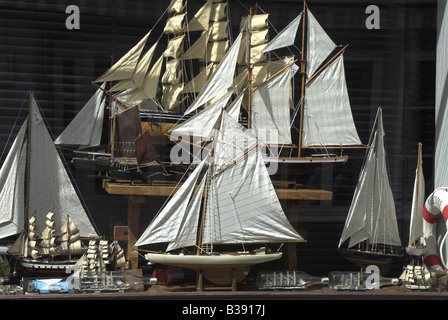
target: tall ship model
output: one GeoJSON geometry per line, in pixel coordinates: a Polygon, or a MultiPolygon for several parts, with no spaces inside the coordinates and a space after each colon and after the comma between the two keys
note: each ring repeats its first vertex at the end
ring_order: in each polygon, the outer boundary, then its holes
{"type": "MultiPolygon", "coordinates": [[[[304,164],[328,162],[335,163],[345,162],[349,156],[331,154],[328,150],[363,147],[357,133],[352,114],[345,78],[343,53],[347,46],[339,47],[333,42],[319,24],[304,2],[303,11],[286,27],[269,41],[269,15],[249,12],[248,16],[243,17],[238,32],[242,34],[233,41],[227,14],[228,3],[209,0],[189,20],[183,0],[173,0],[161,19],[166,18],[164,34],[168,36],[168,44],[157,59],[153,59],[164,36],[151,43],[153,28],[128,52],[94,82],[98,89],[96,100],[91,102],[91,118],[102,119],[101,109],[109,104],[109,135],[107,152],[101,154],[77,152],[74,159],[79,163],[102,162],[107,166],[138,172],[151,171],[146,177],[153,177],[154,170],[160,174],[168,174],[170,167],[176,160],[171,159],[174,143],[182,140],[182,146],[177,148],[190,151],[197,146],[202,148],[209,142],[209,133],[204,126],[214,121],[201,113],[217,103],[227,106],[231,104],[238,121],[245,127],[254,131],[265,142],[265,162],[304,164]],[[291,51],[294,47],[297,32],[302,34],[298,61],[291,51]],[[293,88],[294,77],[299,74],[300,90],[293,88]],[[150,150],[151,157],[144,161],[137,161],[147,154],[146,150],[150,150]],[[300,91],[299,99],[295,98],[295,91],[300,91]],[[289,54],[279,56],[285,49],[289,54]],[[103,96],[110,100],[107,105],[103,96]]],[[[59,137],[55,142],[62,145],[82,145],[59,137]]],[[[188,161],[194,161],[194,155],[188,155],[188,161]]],[[[172,172],[183,169],[174,167],[172,172]]]]}
{"type": "Polygon", "coordinates": [[[96,229],[66,169],[62,158],[54,145],[34,95],[29,93],[29,114],[20,129],[0,171],[0,200],[2,204],[1,208],[0,233],[3,238],[19,235],[8,253],[16,257],[26,269],[62,270],[74,265],[77,261],[76,257],[82,255],[80,238],[99,238],[96,229]]]}

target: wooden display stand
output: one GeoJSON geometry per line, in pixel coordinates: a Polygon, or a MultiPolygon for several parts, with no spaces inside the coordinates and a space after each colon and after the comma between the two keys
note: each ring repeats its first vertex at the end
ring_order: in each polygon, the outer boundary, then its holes
{"type": "Polygon", "coordinates": [[[227,290],[236,291],[236,277],[233,276],[231,286],[227,287],[221,286],[204,286],[203,281],[203,275],[201,270],[200,269],[197,273],[196,290],[196,291],[201,292],[205,290],[227,290]]]}

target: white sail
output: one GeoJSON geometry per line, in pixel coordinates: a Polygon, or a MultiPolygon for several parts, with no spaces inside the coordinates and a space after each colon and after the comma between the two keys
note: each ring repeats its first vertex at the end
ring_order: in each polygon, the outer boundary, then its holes
{"type": "Polygon", "coordinates": [[[383,139],[384,135],[381,112],[378,116],[378,128],[375,134],[368,153],[365,165],[362,169],[355,191],[352,202],[340,240],[339,246],[341,246],[346,240],[350,238],[348,246],[350,248],[363,241],[368,240],[370,244],[374,244],[378,243],[390,245],[401,246],[401,241],[399,236],[394,201],[392,191],[389,184],[389,180],[386,162],[386,157],[383,139]]]}
{"type": "Polygon", "coordinates": [[[362,145],[357,133],[352,114],[346,84],[343,60],[342,55],[336,59],[314,79],[307,85],[306,89],[305,106],[303,118],[303,129],[302,146],[307,147],[341,146],[362,145]]]}
{"type": "Polygon", "coordinates": [[[54,214],[53,212],[49,212],[46,217],[46,226],[44,230],[42,232],[40,237],[41,241],[39,243],[39,252],[42,256],[43,255],[57,256],[56,249],[55,224],[54,218],[54,214]]]}
{"type": "Polygon", "coordinates": [[[186,15],[187,14],[183,13],[181,14],[175,15],[168,19],[165,26],[164,31],[165,34],[179,34],[185,31],[184,19],[186,15]]]}
{"type": "Polygon", "coordinates": [[[99,146],[101,141],[101,137],[105,105],[105,101],[103,93],[103,89],[105,88],[105,82],[102,85],[89,100],[75,117],[59,136],[55,139],[54,143],[58,145],[78,145],[82,147],[86,147],[99,146]]]}
{"type": "Polygon", "coordinates": [[[235,41],[218,66],[216,70],[209,79],[201,91],[198,96],[185,112],[185,114],[188,114],[195,110],[225,90],[229,88],[233,85],[233,80],[235,72],[237,58],[242,36],[241,32],[235,41]]]}
{"type": "Polygon", "coordinates": [[[226,168],[228,165],[244,158],[248,152],[253,152],[253,150],[259,147],[259,140],[257,136],[253,134],[253,132],[244,128],[224,110],[220,121],[220,129],[216,131],[217,136],[213,139],[216,141],[213,154],[213,164],[216,171],[226,168]]]}
{"type": "Polygon", "coordinates": [[[215,136],[215,145],[213,151],[212,162],[198,187],[194,187],[205,164],[209,159],[205,158],[151,223],[137,242],[136,246],[154,243],[169,242],[168,250],[195,245],[200,213],[204,185],[207,178],[206,206],[204,222],[202,244],[225,243],[245,243],[283,241],[299,241],[303,239],[291,226],[282,209],[266,168],[258,144],[257,137],[244,128],[225,111],[221,111],[220,124],[215,136]]]}
{"type": "Polygon", "coordinates": [[[288,68],[274,79],[263,85],[253,92],[253,102],[251,124],[256,131],[259,137],[267,144],[292,144],[291,138],[289,104],[291,85],[291,78],[293,75],[292,69],[288,68]]]}
{"type": "Polygon", "coordinates": [[[183,11],[184,7],[183,2],[183,0],[172,0],[168,8],[167,7],[167,11],[168,13],[172,13],[176,12],[178,13],[182,11],[183,11]]]}
{"type": "Polygon", "coordinates": [[[295,39],[300,22],[301,21],[302,13],[300,13],[292,22],[279,33],[266,45],[262,51],[264,53],[281,48],[288,46],[290,46],[294,44],[295,39]]]}
{"type": "Polygon", "coordinates": [[[320,25],[313,15],[310,10],[307,9],[308,32],[307,43],[307,77],[310,78],[328,56],[336,47],[336,45],[326,33],[320,25]]]}
{"type": "MultiPolygon", "coordinates": [[[[195,186],[201,172],[206,162],[205,158],[184,183],[180,187],[163,209],[154,219],[149,225],[142,235],[137,241],[135,245],[139,246],[147,244],[168,242],[171,243],[170,250],[180,246],[190,246],[195,244],[196,238],[197,223],[199,218],[199,208],[195,205],[190,205],[197,202],[194,192],[195,186]],[[180,233],[187,237],[179,239],[177,237],[180,233]],[[182,231],[180,229],[188,229],[182,231]]],[[[202,184],[198,188],[203,188],[202,184]]]]}
{"type": "Polygon", "coordinates": [[[408,245],[410,246],[414,246],[415,241],[421,237],[423,233],[423,216],[422,218],[423,207],[425,203],[425,182],[422,165],[422,157],[421,144],[419,144],[418,164],[417,165],[414,182],[413,197],[412,202],[410,224],[409,238],[408,245]]]}
{"type": "Polygon", "coordinates": [[[25,133],[27,125],[26,120],[21,127],[7,156],[0,171],[0,234],[2,238],[17,234],[24,230],[24,214],[25,210],[24,201],[24,196],[26,153],[25,133]]]}
{"type": "Polygon", "coordinates": [[[226,107],[226,112],[237,122],[238,122],[241,108],[242,102],[244,95],[245,91],[242,91],[228,107],[226,107]]]}
{"type": "Polygon", "coordinates": [[[204,86],[207,81],[208,78],[211,74],[213,70],[214,64],[210,63],[193,79],[185,85],[183,91],[181,92],[185,94],[188,93],[200,92],[204,86]]]}
{"type": "Polygon", "coordinates": [[[102,82],[122,80],[127,79],[131,79],[136,67],[142,51],[151,32],[150,30],[133,48],[129,51],[117,62],[94,82],[102,82]]]}
{"type": "Polygon", "coordinates": [[[220,115],[220,110],[224,108],[233,93],[233,90],[231,90],[203,110],[174,128],[170,132],[171,137],[177,140],[178,137],[182,137],[185,139],[192,138],[196,139],[193,141],[200,140],[204,141],[210,139],[212,131],[218,118],[220,115]]]}
{"type": "MultiPolygon", "coordinates": [[[[82,235],[86,237],[96,237],[97,234],[82,204],[50,136],[33,95],[30,93],[30,130],[29,134],[31,142],[30,164],[29,191],[29,210],[30,214],[36,212],[36,221],[38,230],[43,230],[45,225],[46,215],[53,207],[55,211],[62,212],[71,216],[79,228],[82,235]]],[[[62,218],[58,214],[55,218],[56,224],[62,224],[62,218]]]]}
{"type": "MultiPolygon", "coordinates": [[[[215,151],[217,157],[213,157],[213,169],[209,184],[202,242],[206,244],[221,243],[245,243],[283,241],[299,241],[304,239],[292,228],[284,213],[268,173],[258,146],[256,146],[256,137],[236,122],[227,113],[223,112],[221,125],[218,136],[215,151]],[[246,140],[248,143],[244,153],[231,151],[231,145],[246,140]],[[246,136],[246,138],[235,140],[236,136],[246,136]],[[224,156],[223,152],[228,152],[224,156]]],[[[238,146],[233,146],[234,150],[238,146]]]]}
{"type": "Polygon", "coordinates": [[[185,37],[185,34],[183,34],[170,39],[167,48],[163,53],[163,56],[167,58],[169,57],[174,58],[179,58],[183,50],[183,46],[182,44],[185,37]]]}

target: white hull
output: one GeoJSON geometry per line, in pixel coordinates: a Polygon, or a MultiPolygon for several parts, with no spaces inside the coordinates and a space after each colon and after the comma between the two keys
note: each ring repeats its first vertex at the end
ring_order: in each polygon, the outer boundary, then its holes
{"type": "Polygon", "coordinates": [[[151,263],[155,263],[178,266],[196,270],[207,268],[219,268],[228,267],[228,268],[240,266],[248,266],[280,259],[283,253],[263,254],[230,254],[208,255],[188,255],[148,253],[144,257],[151,263]]]}
{"type": "Polygon", "coordinates": [[[246,254],[242,253],[211,255],[185,255],[149,253],[144,256],[151,263],[155,263],[179,267],[201,272],[204,277],[211,282],[218,285],[227,285],[231,284],[233,280],[240,282],[244,280],[248,273],[251,265],[263,263],[279,259],[283,253],[263,254],[265,253],[255,254],[246,254]]]}

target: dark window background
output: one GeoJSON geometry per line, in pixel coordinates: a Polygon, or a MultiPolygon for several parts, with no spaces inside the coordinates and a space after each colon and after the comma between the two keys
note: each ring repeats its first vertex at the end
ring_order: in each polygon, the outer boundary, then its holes
{"type": "MultiPolygon", "coordinates": [[[[409,219],[418,142],[423,142],[423,157],[427,196],[433,189],[435,64],[437,4],[435,0],[374,0],[370,1],[348,0],[309,0],[308,5],[317,19],[336,44],[350,44],[345,54],[346,77],[354,117],[362,142],[367,143],[378,106],[383,107],[391,185],[394,193],[400,230],[403,244],[407,244],[409,219]],[[380,30],[366,30],[366,7],[373,4],[380,8],[380,30]]],[[[0,1],[0,149],[3,153],[1,164],[14,138],[10,133],[16,121],[20,124],[26,115],[27,103],[25,99],[28,89],[34,92],[54,135],[58,135],[95,91],[91,82],[109,67],[111,54],[118,59],[152,27],[168,5],[169,1],[124,0],[94,1],[0,1]],[[67,30],[65,8],[72,4],[80,8],[80,30],[67,30]]],[[[309,242],[297,245],[298,268],[315,275],[324,275],[333,270],[355,267],[338,255],[336,249],[364,157],[365,150],[344,151],[351,156],[346,164],[321,171],[321,175],[308,182],[310,186],[334,191],[332,202],[283,202],[285,210],[298,225],[309,242]]],[[[112,240],[113,225],[126,225],[126,197],[107,195],[101,187],[100,180],[71,171],[100,233],[112,240]]],[[[270,13],[270,19],[278,31],[286,26],[302,9],[301,1],[281,0],[256,1],[263,10],[270,13]]],[[[241,17],[255,1],[230,1],[230,18],[235,32],[241,17]]],[[[147,198],[141,214],[141,229],[145,227],[165,199],[147,198]]],[[[163,20],[152,34],[152,40],[159,36],[163,20]]],[[[191,13],[203,3],[191,4],[191,13]]]]}

